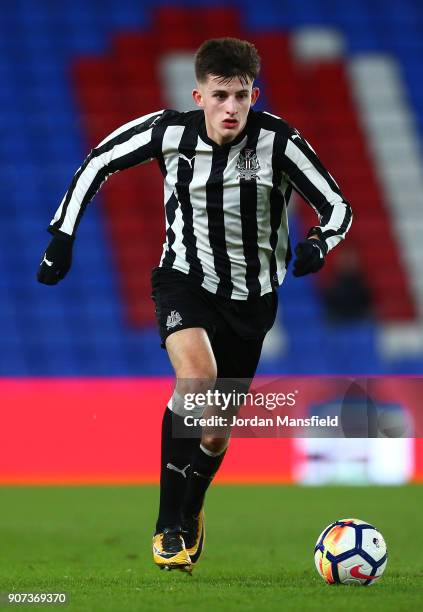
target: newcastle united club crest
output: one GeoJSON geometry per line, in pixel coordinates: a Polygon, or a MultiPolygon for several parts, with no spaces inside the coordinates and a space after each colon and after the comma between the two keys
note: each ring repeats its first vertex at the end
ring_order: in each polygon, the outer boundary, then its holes
{"type": "Polygon", "coordinates": [[[243,153],[242,151],[239,156],[237,161],[236,168],[239,173],[236,179],[242,179],[248,181],[252,181],[261,180],[257,173],[260,169],[260,164],[256,154],[254,150],[250,149],[245,149],[243,153]]]}

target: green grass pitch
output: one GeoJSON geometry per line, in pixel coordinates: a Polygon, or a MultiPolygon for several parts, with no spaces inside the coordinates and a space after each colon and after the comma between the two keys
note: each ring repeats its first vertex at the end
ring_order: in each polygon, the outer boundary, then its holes
{"type": "MultiPolygon", "coordinates": [[[[216,486],[209,492],[206,509],[207,533],[205,554],[192,576],[175,571],[169,572],[159,571],[151,562],[151,538],[158,498],[158,487],[0,487],[0,592],[67,592],[70,603],[59,608],[84,612],[193,610],[200,611],[322,610],[340,611],[421,610],[423,598],[423,542],[420,517],[423,504],[423,488],[418,486],[398,487],[340,487],[304,488],[293,486],[216,486]],[[369,588],[326,585],[314,569],[313,548],[320,531],[331,521],[354,515],[375,524],[385,536],[389,554],[388,567],[381,581],[369,588]]],[[[24,605],[21,609],[40,609],[42,606],[24,605]]],[[[51,605],[42,608],[58,609],[51,605]]]]}

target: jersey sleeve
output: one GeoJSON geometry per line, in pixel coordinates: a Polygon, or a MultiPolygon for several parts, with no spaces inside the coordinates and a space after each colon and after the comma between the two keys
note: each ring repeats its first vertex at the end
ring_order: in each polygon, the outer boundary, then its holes
{"type": "Polygon", "coordinates": [[[317,214],[319,223],[308,231],[308,236],[316,233],[326,247],[326,252],[332,249],[344,238],[352,223],[352,211],[335,180],[322,164],[311,145],[293,128],[288,126],[288,132],[282,140],[285,144],[282,156],[282,169],[295,190],[308,202],[317,214]]]}
{"type": "Polygon", "coordinates": [[[154,127],[161,121],[166,111],[162,110],[141,117],[122,126],[109,135],[92,150],[76,173],[51,222],[49,228],[50,233],[63,233],[73,237],[86,207],[110,175],[114,173],[146,162],[156,158],[158,154],[157,147],[153,134],[154,127]]]}

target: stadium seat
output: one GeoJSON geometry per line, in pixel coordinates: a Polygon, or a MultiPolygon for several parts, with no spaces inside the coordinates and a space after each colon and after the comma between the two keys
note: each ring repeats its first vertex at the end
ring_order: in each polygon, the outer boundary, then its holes
{"type": "MultiPolygon", "coordinates": [[[[149,295],[149,270],[157,261],[163,230],[162,189],[160,175],[145,167],[111,180],[87,212],[78,234],[74,269],[63,284],[55,288],[42,287],[34,281],[36,267],[49,238],[45,229],[73,176],[91,146],[125,121],[164,106],[156,66],[158,44],[167,54],[173,50],[193,50],[203,38],[223,33],[256,38],[264,60],[262,80],[267,108],[288,117],[321,151],[326,163],[341,180],[358,213],[351,239],[362,249],[369,279],[374,265],[395,267],[385,233],[373,248],[368,247],[368,236],[377,234],[383,204],[371,170],[353,163],[365,154],[345,96],[341,65],[317,66],[299,82],[287,32],[291,29],[319,25],[334,28],[346,36],[346,52],[352,56],[368,51],[392,52],[399,61],[415,116],[420,143],[423,136],[422,37],[423,7],[420,3],[311,0],[284,3],[268,0],[223,5],[216,0],[203,0],[182,5],[148,0],[74,0],[64,8],[62,3],[22,0],[0,3],[0,214],[0,239],[3,245],[0,266],[0,326],[5,355],[0,356],[0,375],[114,375],[171,374],[165,351],[159,347],[149,295]],[[161,204],[152,210],[138,193],[152,174],[149,198],[161,204]],[[330,145],[325,147],[324,134],[331,134],[330,145]],[[320,114],[319,127],[310,111],[320,114]],[[364,200],[362,184],[368,185],[364,200]]],[[[382,363],[376,351],[376,327],[370,322],[346,331],[325,328],[316,279],[293,279],[290,270],[281,293],[280,319],[287,333],[287,353],[262,366],[264,372],[307,373],[348,372],[358,364],[363,372],[417,372],[421,361],[406,360],[392,364],[382,363]]],[[[380,152],[385,160],[393,159],[402,174],[398,159],[409,172],[413,155],[401,139],[399,122],[395,131],[388,134],[380,152]]],[[[421,201],[403,180],[400,191],[410,215],[400,223],[421,236],[421,201]]],[[[385,274],[375,281],[375,295],[380,299],[389,292],[406,295],[397,275],[385,274]]],[[[301,216],[298,226],[293,218],[293,245],[303,235],[306,217],[301,216]]],[[[417,274],[422,255],[419,246],[406,259],[417,274]]],[[[380,109],[379,130],[387,134],[384,111],[380,109]]]]}

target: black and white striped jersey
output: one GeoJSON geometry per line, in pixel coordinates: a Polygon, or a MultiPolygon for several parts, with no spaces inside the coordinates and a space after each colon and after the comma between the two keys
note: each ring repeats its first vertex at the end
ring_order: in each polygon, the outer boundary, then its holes
{"type": "Polygon", "coordinates": [[[313,207],[319,219],[315,229],[329,251],[344,237],[350,226],[352,218],[351,210],[335,181],[322,165],[314,151],[298,132],[282,119],[268,113],[250,110],[245,128],[231,143],[219,146],[207,136],[203,111],[178,112],[171,110],[164,110],[138,118],[120,127],[93,149],[77,172],[50,225],[50,231],[74,235],[84,210],[108,176],[113,173],[154,159],[158,161],[164,180],[164,201],[166,225],[166,237],[159,266],[180,270],[209,291],[225,297],[242,300],[267,293],[282,283],[290,257],[287,206],[293,187],[313,207]]]}

